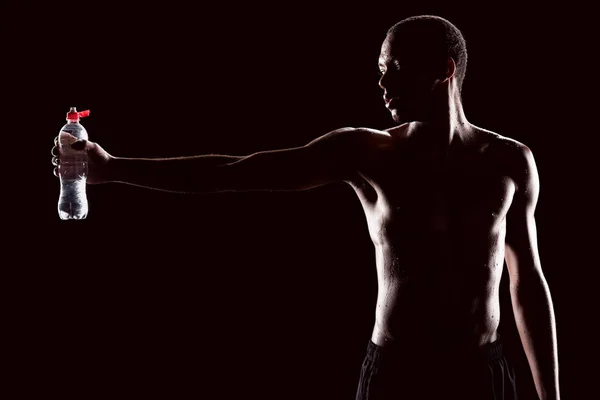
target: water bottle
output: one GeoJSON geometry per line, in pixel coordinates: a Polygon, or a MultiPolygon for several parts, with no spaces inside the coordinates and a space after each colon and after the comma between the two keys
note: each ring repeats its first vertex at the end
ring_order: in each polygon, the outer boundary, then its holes
{"type": "Polygon", "coordinates": [[[63,220],[75,219],[76,220],[85,219],[88,213],[88,203],[86,193],[87,161],[87,153],[83,150],[76,150],[71,148],[71,144],[77,140],[89,138],[86,130],[79,122],[80,118],[88,116],[90,112],[89,110],[78,112],[75,107],[71,107],[66,118],[67,122],[61,129],[59,135],[60,162],[58,166],[58,173],[60,181],[60,195],[58,203],[58,209],[59,217],[63,220]]]}

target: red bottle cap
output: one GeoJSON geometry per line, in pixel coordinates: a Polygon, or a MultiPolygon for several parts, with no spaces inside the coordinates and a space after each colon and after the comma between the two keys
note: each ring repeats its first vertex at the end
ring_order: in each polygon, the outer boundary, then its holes
{"type": "Polygon", "coordinates": [[[67,114],[66,120],[76,121],[78,122],[81,117],[85,117],[89,116],[90,112],[90,110],[86,110],[79,112],[77,112],[75,107],[71,107],[70,111],[67,114]]]}

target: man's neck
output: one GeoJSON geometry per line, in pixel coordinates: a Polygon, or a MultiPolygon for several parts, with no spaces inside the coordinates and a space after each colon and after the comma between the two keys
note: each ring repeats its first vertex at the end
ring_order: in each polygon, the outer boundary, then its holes
{"type": "Polygon", "coordinates": [[[446,101],[434,108],[434,112],[429,119],[423,122],[424,136],[432,146],[439,150],[447,152],[452,146],[464,144],[468,140],[471,135],[472,129],[464,114],[462,103],[458,95],[453,98],[449,97],[446,101]]]}

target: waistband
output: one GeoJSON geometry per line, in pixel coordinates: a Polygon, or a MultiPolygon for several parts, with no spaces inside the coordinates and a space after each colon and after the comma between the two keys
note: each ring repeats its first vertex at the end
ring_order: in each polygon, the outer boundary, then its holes
{"type": "Polygon", "coordinates": [[[416,348],[407,343],[405,346],[395,344],[390,346],[382,347],[376,344],[369,339],[367,347],[367,356],[372,360],[376,362],[401,358],[405,355],[409,357],[414,356],[418,357],[422,354],[433,358],[449,356],[450,355],[460,357],[464,360],[473,360],[487,362],[503,357],[503,343],[499,333],[495,341],[478,348],[464,349],[459,349],[454,342],[449,340],[446,342],[431,346],[427,348],[416,348]]]}

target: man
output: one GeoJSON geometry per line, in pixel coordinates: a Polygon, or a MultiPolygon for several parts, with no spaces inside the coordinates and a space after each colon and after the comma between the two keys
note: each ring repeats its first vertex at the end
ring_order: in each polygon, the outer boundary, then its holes
{"type": "MultiPolygon", "coordinates": [[[[505,259],[509,275],[511,299],[517,327],[540,399],[559,399],[556,333],[552,300],[539,260],[534,214],[539,192],[539,178],[531,150],[522,143],[468,123],[462,106],[461,91],[467,63],[466,42],[458,29],[448,21],[436,16],[415,16],[391,26],[381,48],[379,63],[384,102],[398,126],[382,131],[365,128],[343,128],[330,132],[301,147],[259,152],[243,157],[213,155],[160,159],[138,159],[114,157],[92,141],[78,141],[71,146],[87,152],[90,161],[88,183],[117,182],[176,192],[199,192],[305,190],[341,181],[351,186],[362,203],[376,255],[378,287],[374,327],[361,370],[356,399],[516,399],[516,386],[513,366],[502,353],[502,343],[497,331],[500,322],[499,287],[505,259]]],[[[53,158],[55,176],[60,173],[60,153],[53,158]]]]}

